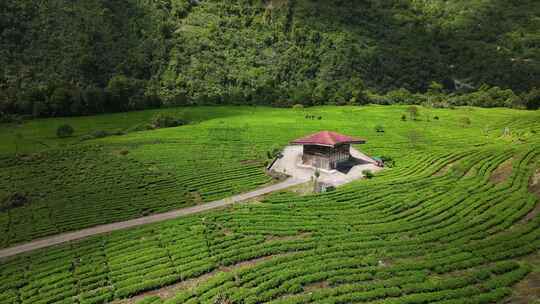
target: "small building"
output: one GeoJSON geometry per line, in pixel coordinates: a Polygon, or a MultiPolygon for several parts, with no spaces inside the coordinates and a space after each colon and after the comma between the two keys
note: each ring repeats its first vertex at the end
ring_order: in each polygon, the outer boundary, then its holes
{"type": "Polygon", "coordinates": [[[366,141],[360,138],[352,137],[334,132],[328,131],[323,131],[292,141],[291,144],[296,145],[302,145],[303,147],[302,164],[326,170],[333,170],[337,169],[339,165],[349,162],[352,158],[350,151],[351,144],[364,144],[366,141]]]}

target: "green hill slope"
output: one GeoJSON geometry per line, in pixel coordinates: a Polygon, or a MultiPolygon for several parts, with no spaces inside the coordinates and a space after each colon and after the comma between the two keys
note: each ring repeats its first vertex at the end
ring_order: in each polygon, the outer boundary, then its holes
{"type": "Polygon", "coordinates": [[[111,1],[98,0],[78,1],[54,0],[41,3],[25,0],[17,0],[0,3],[1,36],[0,63],[4,70],[0,77],[0,111],[17,109],[21,112],[64,114],[84,112],[81,107],[92,113],[102,108],[116,110],[147,107],[149,96],[158,96],[166,103],[276,103],[309,102],[317,104],[332,102],[340,103],[362,98],[363,89],[385,91],[402,87],[414,91],[425,91],[432,81],[440,82],[452,90],[456,81],[474,86],[485,84],[526,92],[540,83],[539,19],[540,3],[531,0],[515,2],[493,0],[455,1],[368,0],[360,1],[256,0],[210,1],[179,0],[111,1]],[[124,86],[115,92],[116,100],[103,100],[96,91],[111,85],[111,79],[121,75],[124,86]],[[47,106],[33,104],[47,99],[47,106]],[[65,95],[76,96],[66,102],[65,95]]]}
{"type": "Polygon", "coordinates": [[[132,124],[143,124],[158,112],[150,111],[103,115],[95,117],[37,119],[29,123],[0,130],[0,141],[7,143],[0,150],[0,204],[9,206],[0,211],[0,248],[49,235],[186,207],[227,197],[259,188],[273,180],[264,171],[272,150],[283,147],[296,138],[322,130],[331,130],[367,138],[369,143],[358,148],[372,156],[390,156],[398,165],[388,173],[410,171],[411,176],[416,176],[415,170],[422,166],[453,156],[487,150],[495,156],[507,149],[525,149],[530,146],[538,147],[540,127],[540,112],[521,111],[506,109],[459,108],[455,110],[420,108],[417,121],[399,119],[406,110],[406,106],[335,107],[327,106],[300,110],[259,107],[191,107],[160,110],[160,112],[197,118],[203,121],[179,127],[129,133],[124,135],[81,141],[98,128],[115,135],[132,128],[132,124]],[[76,131],[74,138],[59,139],[52,136],[56,126],[66,123],[73,125],[76,131]],[[10,206],[18,195],[22,195],[28,200],[21,206],[10,206]],[[504,128],[509,128],[511,135],[502,136],[504,128]],[[375,131],[377,125],[383,126],[385,133],[375,131]],[[322,119],[306,119],[311,116],[322,119]],[[463,123],[465,117],[471,122],[463,123]],[[13,137],[17,132],[23,136],[13,137]]]}
{"type": "MultiPolygon", "coordinates": [[[[358,148],[371,155],[390,155],[396,163],[368,180],[356,181],[327,193],[301,195],[286,191],[223,209],[93,237],[0,260],[0,304],[71,303],[76,304],[209,303],[418,303],[536,303],[538,296],[540,229],[539,179],[540,175],[540,112],[499,109],[459,108],[454,110],[421,108],[418,121],[400,121],[405,106],[332,107],[328,106],[302,110],[241,107],[186,108],[186,111],[218,113],[222,115],[194,125],[109,137],[71,146],[60,152],[56,149],[0,162],[0,197],[14,189],[27,193],[28,202],[0,213],[0,248],[52,234],[192,205],[255,188],[268,180],[263,171],[267,150],[323,128],[366,137],[368,142],[358,148]],[[463,126],[462,117],[469,117],[472,124],[463,126]],[[386,129],[382,134],[374,129],[379,123],[386,129]],[[321,116],[322,120],[305,119],[308,115],[321,116]],[[512,131],[501,137],[505,127],[512,131]]],[[[101,116],[112,124],[123,125],[116,114],[101,116]]],[[[61,119],[35,120],[36,125],[24,124],[22,128],[34,128],[39,122],[53,124],[61,119]]],[[[84,126],[86,117],[68,119],[73,126],[84,126]]],[[[127,113],[133,120],[144,117],[139,113],[127,113]]]]}

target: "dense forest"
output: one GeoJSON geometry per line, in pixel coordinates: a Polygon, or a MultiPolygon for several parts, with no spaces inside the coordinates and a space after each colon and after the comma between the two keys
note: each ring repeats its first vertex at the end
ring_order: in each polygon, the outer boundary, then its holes
{"type": "Polygon", "coordinates": [[[0,114],[17,113],[36,117],[74,115],[133,110],[169,105],[230,104],[260,104],[277,106],[333,104],[396,103],[427,103],[439,106],[466,105],[538,108],[540,101],[540,2],[535,0],[360,0],[356,1],[326,0],[54,0],[45,1],[13,0],[0,2],[0,67],[0,114]]]}

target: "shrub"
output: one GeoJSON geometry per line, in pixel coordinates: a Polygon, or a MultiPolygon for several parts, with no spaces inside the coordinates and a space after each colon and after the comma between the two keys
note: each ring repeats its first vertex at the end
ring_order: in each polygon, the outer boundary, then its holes
{"type": "Polygon", "coordinates": [[[434,119],[435,120],[439,120],[439,117],[438,116],[434,116],[433,120],[434,119]]]}
{"type": "Polygon", "coordinates": [[[95,131],[90,135],[94,138],[103,138],[108,136],[109,135],[108,132],[102,130],[98,130],[96,131],[95,131]]]}
{"type": "Polygon", "coordinates": [[[80,139],[81,141],[85,141],[94,139],[94,137],[92,135],[88,134],[87,135],[83,135],[80,139]]]}
{"type": "Polygon", "coordinates": [[[20,193],[14,193],[9,195],[2,200],[0,202],[0,212],[7,211],[15,208],[20,207],[28,203],[29,201],[28,196],[27,198],[26,194],[20,193]]]}
{"type": "Polygon", "coordinates": [[[395,162],[392,157],[388,156],[381,156],[380,158],[384,164],[384,166],[390,168],[394,167],[395,163],[395,162]]]}
{"type": "Polygon", "coordinates": [[[363,170],[362,172],[365,178],[370,179],[371,179],[375,176],[374,175],[370,170],[363,170]]]}
{"type": "Polygon", "coordinates": [[[463,126],[467,126],[471,125],[471,119],[468,117],[462,117],[461,119],[460,117],[460,122],[463,126]]]}
{"type": "Polygon", "coordinates": [[[127,133],[132,132],[144,131],[151,130],[155,129],[154,125],[153,125],[149,123],[142,123],[129,128],[127,131],[127,133]]]}
{"type": "Polygon", "coordinates": [[[175,127],[183,125],[187,124],[186,123],[183,119],[179,119],[169,115],[160,113],[160,114],[155,115],[152,119],[152,125],[156,128],[164,128],[175,127]]]}
{"type": "Polygon", "coordinates": [[[402,121],[406,121],[407,119],[406,115],[404,114],[402,114],[401,119],[402,121]]]}
{"type": "Polygon", "coordinates": [[[277,157],[281,157],[281,149],[277,146],[273,146],[271,150],[268,150],[266,153],[267,155],[267,159],[273,159],[277,157]]]}
{"type": "Polygon", "coordinates": [[[68,124],[63,124],[57,128],[56,133],[57,137],[62,138],[64,138],[69,137],[73,135],[74,131],[73,127],[68,124]]]}
{"type": "Polygon", "coordinates": [[[384,133],[385,131],[384,127],[382,125],[379,125],[375,126],[375,131],[378,133],[384,133]]]}

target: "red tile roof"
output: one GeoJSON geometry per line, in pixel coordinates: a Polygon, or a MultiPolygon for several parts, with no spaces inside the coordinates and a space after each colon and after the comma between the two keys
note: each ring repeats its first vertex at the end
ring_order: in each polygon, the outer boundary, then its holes
{"type": "Polygon", "coordinates": [[[360,138],[352,137],[330,131],[323,131],[304,137],[300,138],[291,142],[292,144],[305,145],[316,145],[329,146],[333,147],[339,144],[362,144],[366,142],[366,140],[360,138]]]}

